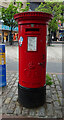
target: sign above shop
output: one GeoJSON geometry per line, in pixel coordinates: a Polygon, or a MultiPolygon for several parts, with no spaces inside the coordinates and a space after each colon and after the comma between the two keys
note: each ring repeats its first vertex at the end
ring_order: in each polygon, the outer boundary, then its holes
{"type": "MultiPolygon", "coordinates": [[[[11,28],[11,27],[4,25],[0,25],[0,30],[9,30],[10,32],[11,28]]],[[[14,27],[16,28],[12,28],[13,31],[18,31],[18,27],[14,27]]]]}

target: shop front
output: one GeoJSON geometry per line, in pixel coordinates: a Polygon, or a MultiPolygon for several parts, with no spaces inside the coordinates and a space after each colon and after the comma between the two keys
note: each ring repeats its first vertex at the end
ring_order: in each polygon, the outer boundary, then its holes
{"type": "MultiPolygon", "coordinates": [[[[1,26],[0,24],[0,43],[5,43],[10,41],[10,37],[11,27],[7,26],[2,24],[1,26]]],[[[18,34],[18,27],[17,27],[13,29],[12,34],[12,38],[14,35],[14,34],[17,36],[19,35],[17,35],[16,34],[18,34]]],[[[13,38],[13,42],[14,40],[18,41],[18,40],[16,36],[16,39],[13,38]]]]}

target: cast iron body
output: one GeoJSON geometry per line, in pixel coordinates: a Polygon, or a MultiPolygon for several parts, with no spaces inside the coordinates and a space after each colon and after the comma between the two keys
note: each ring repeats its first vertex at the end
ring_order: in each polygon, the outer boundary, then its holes
{"type": "Polygon", "coordinates": [[[19,41],[18,39],[19,45],[19,76],[18,93],[18,99],[21,104],[26,107],[37,107],[41,105],[45,102],[46,96],[46,65],[46,30],[47,32],[46,28],[49,20],[51,19],[52,15],[48,14],[49,13],[35,12],[24,12],[22,13],[21,13],[14,15],[14,18],[17,22],[18,20],[19,37],[19,41]]]}

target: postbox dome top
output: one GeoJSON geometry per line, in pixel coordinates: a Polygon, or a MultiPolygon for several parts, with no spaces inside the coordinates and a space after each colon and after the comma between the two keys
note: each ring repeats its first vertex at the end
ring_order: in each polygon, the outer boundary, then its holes
{"type": "Polygon", "coordinates": [[[17,24],[30,23],[43,23],[47,24],[50,19],[52,19],[53,16],[51,14],[42,12],[35,12],[31,11],[33,12],[22,12],[14,15],[14,19],[19,23],[17,24]]]}

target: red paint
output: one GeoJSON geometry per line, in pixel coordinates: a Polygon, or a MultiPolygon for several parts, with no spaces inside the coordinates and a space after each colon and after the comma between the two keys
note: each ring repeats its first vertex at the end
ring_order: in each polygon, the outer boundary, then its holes
{"type": "Polygon", "coordinates": [[[45,82],[46,76],[46,26],[47,22],[51,19],[52,15],[46,13],[38,12],[25,12],[21,13],[14,15],[15,20],[18,21],[19,33],[19,40],[21,35],[23,38],[22,46],[20,47],[19,45],[19,84],[24,87],[31,88],[36,88],[43,87],[45,85],[46,81],[45,82]],[[37,51],[27,51],[28,45],[28,37],[37,37],[37,51]],[[31,24],[34,24],[34,26],[31,26],[31,24]],[[31,28],[31,32],[30,30],[29,28],[31,28]],[[35,31],[32,31],[33,30],[35,31]]]}

